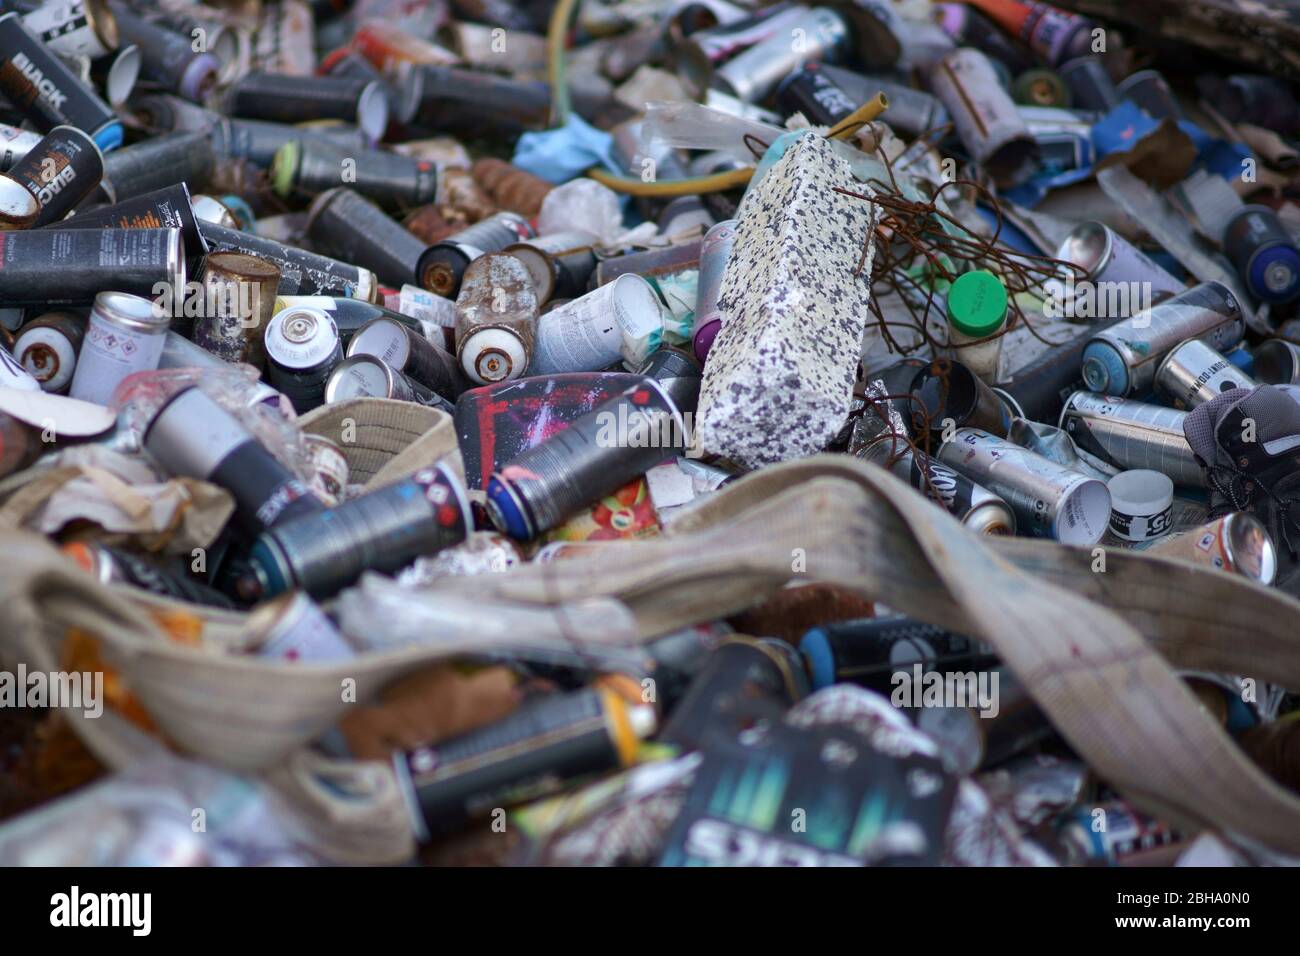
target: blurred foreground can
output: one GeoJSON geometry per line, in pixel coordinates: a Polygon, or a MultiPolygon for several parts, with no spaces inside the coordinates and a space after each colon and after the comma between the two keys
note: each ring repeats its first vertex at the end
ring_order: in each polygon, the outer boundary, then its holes
{"type": "Polygon", "coordinates": [[[86,56],[93,60],[105,56],[119,48],[119,34],[116,19],[106,0],[44,0],[40,5],[22,14],[24,26],[53,51],[64,57],[86,56]]]}
{"type": "Polygon", "coordinates": [[[235,500],[236,515],[246,531],[256,534],[280,522],[324,509],[321,501],[253,436],[240,420],[234,417],[196,386],[190,386],[173,395],[155,415],[144,432],[143,443],[146,452],[172,475],[202,479],[227,489],[235,500]]]}
{"type": "Polygon", "coordinates": [[[1082,366],[1084,380],[1090,391],[1124,397],[1147,392],[1153,387],[1157,365],[1171,350],[1189,338],[1197,338],[1223,353],[1241,341],[1245,326],[1239,302],[1229,288],[1216,281],[1200,284],[1112,326],[1093,337],[1084,348],[1082,366]]]}
{"type": "Polygon", "coordinates": [[[1173,532],[1148,544],[1142,549],[1149,553],[1179,559],[1241,575],[1264,585],[1272,584],[1277,571],[1277,556],[1275,546],[1262,522],[1252,514],[1245,512],[1234,512],[1199,528],[1184,532],[1173,532]]]}
{"type": "Polygon", "coordinates": [[[1059,423],[1080,449],[1125,469],[1147,469],[1167,474],[1178,486],[1205,487],[1204,473],[1182,431],[1187,412],[1174,409],[1080,390],[1067,399],[1059,423]]]}
{"type": "Polygon", "coordinates": [[[423,555],[432,554],[463,541],[472,527],[472,518],[462,482],[446,464],[439,463],[402,481],[352,499],[335,508],[287,521],[258,537],[250,556],[251,576],[240,580],[240,593],[247,598],[267,597],[298,587],[317,598],[329,596],[354,583],[367,569],[390,574],[423,555]]]}
{"type": "Polygon", "coordinates": [[[525,705],[505,718],[442,742],[393,755],[397,777],[411,814],[412,828],[421,842],[439,833],[458,828],[472,818],[488,815],[493,809],[545,796],[582,776],[625,767],[633,762],[640,741],[654,733],[658,722],[653,705],[630,703],[612,689],[596,687],[563,694],[553,694],[525,705]]]}
{"type": "Polygon", "coordinates": [[[116,387],[129,375],[136,372],[157,369],[170,323],[168,316],[162,313],[147,299],[126,293],[103,292],[96,296],[70,387],[70,397],[107,406],[116,387]]]}
{"type": "Polygon", "coordinates": [[[1111,510],[1110,493],[1102,481],[1072,471],[1042,456],[990,434],[971,428],[958,429],[953,439],[942,444],[937,455],[943,463],[965,474],[1003,499],[1014,511],[1020,528],[1038,537],[1049,537],[1068,545],[1092,546],[1100,540],[1107,528],[1111,510]]]}
{"type": "Polygon", "coordinates": [[[280,595],[259,604],[249,615],[246,626],[258,655],[266,658],[317,663],[329,663],[353,658],[357,654],[318,604],[303,593],[296,591],[280,595]]]}
{"type": "Polygon", "coordinates": [[[994,666],[996,658],[987,647],[970,638],[935,625],[925,624],[910,618],[874,618],[830,623],[809,630],[800,640],[799,649],[807,664],[813,687],[816,691],[836,683],[853,683],[887,694],[895,687],[892,677],[897,670],[909,670],[914,663],[921,663],[926,671],[972,671],[994,666]]]}

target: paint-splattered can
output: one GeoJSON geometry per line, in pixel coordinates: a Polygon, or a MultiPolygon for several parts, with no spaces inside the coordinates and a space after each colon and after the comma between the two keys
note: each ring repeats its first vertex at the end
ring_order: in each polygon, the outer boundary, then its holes
{"type": "Polygon", "coordinates": [[[217,252],[205,256],[202,275],[203,299],[202,314],[196,319],[193,337],[197,344],[228,362],[250,364],[260,370],[265,367],[264,334],[273,315],[281,271],[273,262],[243,253],[217,252]]]}
{"type": "Polygon", "coordinates": [[[1239,301],[1228,287],[1216,281],[1197,285],[1110,327],[1092,338],[1084,349],[1082,363],[1083,379],[1090,391],[1124,397],[1147,392],[1153,387],[1157,365],[1174,348],[1188,338],[1198,338],[1223,353],[1241,341],[1245,326],[1239,301]]]}

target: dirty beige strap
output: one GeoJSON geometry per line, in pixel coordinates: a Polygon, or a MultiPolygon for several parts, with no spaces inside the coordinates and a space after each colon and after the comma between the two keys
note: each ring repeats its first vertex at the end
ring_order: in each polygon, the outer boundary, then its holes
{"type": "Polygon", "coordinates": [[[1300,799],[1282,789],[1248,760],[1199,705],[1157,647],[1181,665],[1212,662],[1220,670],[1288,681],[1294,687],[1300,651],[1300,602],[1229,575],[1140,555],[1108,555],[1108,571],[1097,576],[1074,554],[1061,547],[1016,543],[989,545],[886,471],[840,456],[825,456],[762,470],[728,487],[682,518],[660,539],[610,544],[598,553],[445,584],[463,595],[557,602],[595,594],[619,597],[629,605],[646,635],[745,607],[793,578],[849,586],[912,616],[970,634],[993,645],[1073,747],[1099,772],[1131,798],[1178,823],[1240,833],[1285,853],[1300,853],[1300,799]],[[1149,641],[1118,611],[1125,610],[1147,631],[1149,641]]]}

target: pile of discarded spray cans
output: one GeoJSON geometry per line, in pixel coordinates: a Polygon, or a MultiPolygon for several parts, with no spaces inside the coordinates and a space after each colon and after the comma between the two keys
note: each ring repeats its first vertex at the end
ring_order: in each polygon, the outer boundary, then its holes
{"type": "Polygon", "coordinates": [[[1300,31],[1288,4],[884,0],[601,2],[594,0],[5,0],[0,6],[0,453],[0,721],[4,768],[26,796],[0,802],[0,863],[20,864],[474,863],[548,865],[1252,865],[1300,858],[1300,312],[1300,113],[1295,65],[1269,46],[1300,31]],[[1086,680],[1180,729],[1066,701],[1086,680]],[[1105,649],[1046,625],[1053,605],[1117,642],[1105,649]],[[1197,751],[1241,769],[1231,787],[1197,771],[1197,751]]]}

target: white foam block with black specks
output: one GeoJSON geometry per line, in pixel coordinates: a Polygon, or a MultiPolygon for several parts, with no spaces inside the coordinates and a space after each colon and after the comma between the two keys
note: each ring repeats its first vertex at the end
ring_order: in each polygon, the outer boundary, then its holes
{"type": "Polygon", "coordinates": [[[878,205],[833,191],[836,185],[866,195],[872,190],[852,177],[849,165],[826,139],[812,134],[799,139],[744,198],[737,216],[736,238],[720,290],[719,308],[725,318],[705,365],[696,429],[702,448],[752,468],[819,453],[837,435],[847,417],[869,311],[871,261],[878,205]],[[860,275],[855,275],[869,236],[872,241],[860,275]]]}

